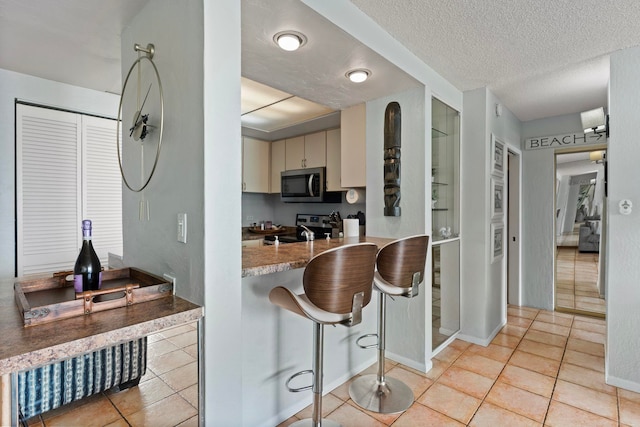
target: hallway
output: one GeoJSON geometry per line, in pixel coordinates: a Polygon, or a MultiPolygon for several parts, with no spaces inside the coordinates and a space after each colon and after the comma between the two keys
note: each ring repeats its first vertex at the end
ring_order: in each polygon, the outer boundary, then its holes
{"type": "MultiPolygon", "coordinates": [[[[522,307],[509,306],[507,324],[488,347],[484,347],[456,340],[433,359],[433,367],[426,375],[391,361],[387,364],[388,375],[402,380],[413,389],[416,402],[403,414],[377,414],[359,409],[348,397],[349,381],[324,396],[324,416],[342,423],[346,427],[374,427],[465,426],[595,426],[640,425],[640,394],[607,385],[604,381],[604,349],[606,325],[605,320],[522,307]]],[[[307,408],[280,425],[284,427],[301,418],[310,417],[311,409],[307,408]]],[[[376,373],[374,365],[362,373],[376,373]]]]}

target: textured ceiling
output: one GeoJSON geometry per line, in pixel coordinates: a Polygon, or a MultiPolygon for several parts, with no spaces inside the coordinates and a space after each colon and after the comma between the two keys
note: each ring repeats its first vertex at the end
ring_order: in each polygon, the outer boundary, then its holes
{"type": "Polygon", "coordinates": [[[0,68],[61,82],[108,92],[121,93],[120,48],[120,35],[128,22],[141,10],[148,0],[0,0],[0,68]]]}
{"type": "Polygon", "coordinates": [[[400,1],[378,0],[352,0],[353,3],[426,63],[463,91],[487,86],[523,121],[585,110],[606,105],[606,90],[609,73],[608,54],[616,50],[640,44],[640,3],[636,0],[474,0],[406,0],[400,1]]]}
{"type": "Polygon", "coordinates": [[[242,0],[242,75],[250,79],[337,110],[419,86],[419,82],[331,23],[298,0],[242,0]],[[306,35],[307,43],[296,52],[287,52],[279,49],[272,39],[275,34],[287,30],[297,31],[306,35]],[[355,68],[366,68],[373,72],[365,83],[355,84],[349,81],[344,73],[355,68]]]}
{"type": "MultiPolygon", "coordinates": [[[[437,72],[463,91],[488,86],[521,121],[582,111],[606,105],[610,52],[640,44],[640,2],[636,0],[437,0],[350,0],[358,7],[437,72]]],[[[339,108],[415,85],[415,81],[312,11],[298,0],[242,0],[243,26],[243,74],[257,81],[333,108],[339,108]],[[274,50],[271,38],[276,31],[285,28],[308,31],[309,41],[299,55],[286,57],[274,50]],[[343,76],[346,68],[373,63],[373,79],[365,85],[351,87],[343,76]]],[[[0,0],[0,68],[103,91],[120,92],[120,33],[130,20],[149,0],[0,0]]]]}

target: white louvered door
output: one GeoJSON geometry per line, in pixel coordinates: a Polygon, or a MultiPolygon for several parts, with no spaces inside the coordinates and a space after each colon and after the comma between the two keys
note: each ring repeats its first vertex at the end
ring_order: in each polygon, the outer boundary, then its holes
{"type": "Polygon", "coordinates": [[[122,235],[122,183],[115,146],[116,136],[116,121],[83,115],[82,122],[82,136],[84,148],[83,175],[83,206],[84,218],[92,220],[93,232],[93,246],[103,266],[107,266],[109,252],[122,255],[123,240],[122,235]]]}
{"type": "Polygon", "coordinates": [[[17,275],[23,275],[72,269],[81,244],[81,219],[88,218],[94,222],[94,246],[102,262],[106,267],[108,251],[122,255],[121,184],[115,150],[115,121],[44,108],[17,104],[16,125],[17,134],[16,147],[17,275]]]}
{"type": "Polygon", "coordinates": [[[80,119],[78,115],[64,112],[17,104],[17,113],[16,181],[17,189],[17,251],[18,275],[69,269],[77,256],[80,237],[81,206],[78,202],[81,196],[81,172],[79,166],[79,156],[81,152],[81,134],[80,119]]]}

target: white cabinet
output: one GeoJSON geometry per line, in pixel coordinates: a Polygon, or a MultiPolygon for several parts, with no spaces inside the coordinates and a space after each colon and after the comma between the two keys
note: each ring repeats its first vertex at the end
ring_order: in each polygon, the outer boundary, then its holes
{"type": "Polygon", "coordinates": [[[304,145],[305,151],[305,168],[309,168],[322,167],[326,166],[326,131],[305,135],[305,141],[304,145]]]}
{"type": "Polygon", "coordinates": [[[273,141],[271,144],[271,170],[270,193],[280,194],[281,190],[281,172],[285,170],[285,149],[286,141],[284,140],[273,141]]]}
{"type": "Polygon", "coordinates": [[[263,193],[269,193],[270,165],[270,142],[247,137],[243,137],[243,163],[242,174],[243,178],[242,189],[243,192],[263,193]]]}
{"type": "Polygon", "coordinates": [[[326,168],[327,191],[345,191],[346,189],[341,187],[341,130],[339,129],[333,129],[326,132],[326,159],[327,163],[326,168]]]}
{"type": "Polygon", "coordinates": [[[293,138],[287,138],[286,141],[285,162],[285,166],[286,170],[291,170],[300,169],[304,167],[304,136],[301,136],[293,138]]]}
{"type": "Polygon", "coordinates": [[[366,108],[364,103],[346,109],[341,111],[341,186],[345,188],[358,187],[366,187],[366,108]]]}
{"type": "Polygon", "coordinates": [[[432,177],[431,192],[432,226],[432,239],[436,241],[458,236],[459,232],[460,193],[459,188],[460,126],[459,115],[457,111],[438,100],[434,98],[432,102],[432,166],[431,173],[432,177]]]}
{"type": "Polygon", "coordinates": [[[440,346],[460,329],[460,259],[459,220],[460,205],[459,176],[460,123],[458,112],[433,97],[432,104],[432,173],[431,186],[432,196],[431,200],[432,220],[432,260],[433,264],[432,293],[432,309],[433,321],[432,326],[433,350],[440,346]]]}
{"type": "Polygon", "coordinates": [[[320,131],[312,134],[286,139],[286,159],[285,164],[286,170],[291,170],[326,166],[326,131],[320,131]]]}
{"type": "Polygon", "coordinates": [[[460,241],[456,239],[447,241],[433,242],[432,249],[432,350],[436,349],[446,341],[455,333],[460,330],[460,241]]]}

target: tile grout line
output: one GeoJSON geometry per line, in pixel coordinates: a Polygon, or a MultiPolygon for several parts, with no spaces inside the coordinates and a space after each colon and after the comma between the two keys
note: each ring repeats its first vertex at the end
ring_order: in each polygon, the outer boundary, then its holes
{"type": "MultiPolygon", "coordinates": [[[[513,349],[512,353],[504,364],[504,365],[500,372],[495,379],[492,385],[487,392],[481,401],[480,404],[466,425],[468,426],[469,424],[477,414],[478,410],[479,410],[483,403],[485,403],[486,399],[495,386],[498,380],[506,368],[509,362],[513,357],[518,347],[524,338],[527,332],[530,330],[531,326],[537,317],[541,310],[537,310],[535,319],[531,319],[531,323],[529,325],[526,329],[525,333],[520,337],[518,343],[513,349]]],[[[509,325],[508,320],[508,304],[507,306],[507,320],[505,324],[501,329],[505,326],[509,325]]],[[[516,414],[526,418],[531,419],[527,417],[520,414],[516,414]]],[[[506,408],[500,408],[506,410],[506,408]]],[[[500,333],[499,332],[496,336],[500,333]]],[[[545,416],[546,419],[546,413],[545,416]]]]}
{"type": "Polygon", "coordinates": [[[117,406],[105,393],[105,396],[108,400],[111,405],[113,406],[120,416],[123,421],[130,427],[131,427],[131,424],[117,406]]]}
{"type": "MultiPolygon", "coordinates": [[[[538,319],[540,315],[548,311],[536,309],[536,313],[534,318],[529,318],[517,316],[512,316],[525,319],[530,321],[523,334],[519,337],[513,335],[509,335],[518,339],[516,346],[512,349],[512,353],[505,362],[500,372],[493,381],[493,383],[489,390],[480,401],[480,404],[468,422],[471,422],[476,415],[480,407],[485,402],[487,397],[497,382],[517,350],[527,334],[531,329],[534,322],[538,321],[555,325],[557,323],[540,320],[538,319]]],[[[568,342],[575,324],[576,319],[576,315],[572,314],[570,316],[570,323],[567,325],[568,331],[564,345],[562,346],[563,350],[562,355],[559,361],[560,362],[554,378],[553,386],[543,421],[543,423],[546,422],[550,407],[551,402],[553,399],[553,395],[555,391],[559,377],[560,370],[564,363],[564,358],[568,349],[568,342]]],[[[436,377],[433,380],[432,384],[414,400],[413,404],[418,404],[421,406],[439,413],[446,417],[454,419],[447,414],[434,409],[427,406],[418,401],[431,387],[439,381],[444,373],[454,365],[456,361],[460,359],[465,353],[469,354],[469,347],[474,343],[468,343],[471,344],[463,350],[448,364],[446,369],[436,377]]],[[[401,418],[402,414],[389,424],[374,417],[366,413],[364,410],[354,407],[357,410],[380,423],[388,426],[392,426],[401,418]]],[[[620,400],[618,395],[619,393],[618,388],[616,388],[616,398],[618,423],[620,419],[620,400]]],[[[327,415],[328,416],[333,413],[349,402],[344,400],[335,395],[333,396],[341,401],[341,404],[327,415]]],[[[563,336],[561,335],[546,331],[539,331],[549,334],[563,336]]],[[[525,418],[532,419],[528,417],[515,412],[513,413],[525,418]]],[[[503,409],[510,412],[514,412],[508,409],[500,407],[503,409]]],[[[405,365],[398,364],[401,369],[405,365]]],[[[498,344],[494,344],[500,347],[505,347],[498,344]]],[[[509,325],[508,320],[504,326],[509,325]]],[[[553,311],[547,314],[553,315],[553,311]]],[[[467,370],[467,369],[460,367],[460,369],[467,370]]],[[[298,419],[294,414],[293,418],[298,419]]],[[[520,387],[514,386],[515,387],[520,389],[520,387]]],[[[536,394],[538,393],[532,392],[530,392],[536,394]]],[[[581,408],[575,408],[581,410],[581,408]]],[[[600,416],[602,415],[596,414],[594,414],[600,416]]],[[[521,389],[527,391],[529,390],[521,389]]],[[[592,413],[591,411],[586,411],[592,413]]]]}
{"type": "MultiPolygon", "coordinates": [[[[517,348],[524,338],[524,337],[529,330],[535,319],[526,319],[531,321],[524,334],[520,337],[517,346],[512,349],[512,353],[504,364],[500,372],[493,381],[492,385],[482,399],[477,399],[481,401],[477,409],[476,409],[466,425],[468,426],[473,419],[476,415],[479,409],[485,401],[487,397],[497,382],[500,376],[513,356],[517,348]]],[[[418,398],[419,399],[435,384],[436,384],[444,372],[448,369],[452,367],[456,361],[466,353],[473,343],[469,343],[471,344],[457,356],[449,365],[434,381],[418,398]]],[[[422,404],[415,399],[414,403],[418,403],[447,417],[456,420],[447,414],[446,414],[422,404]]],[[[507,315],[507,320],[505,324],[501,329],[508,325],[508,313],[507,315]]],[[[536,317],[540,312],[540,310],[537,310],[536,317]]],[[[460,369],[467,371],[467,369],[461,367],[460,369]]],[[[497,336],[501,332],[498,332],[497,336]]],[[[479,355],[477,355],[483,357],[485,356],[479,355]]],[[[468,371],[474,373],[476,372],[470,371],[468,371]]],[[[521,317],[519,316],[513,316],[516,317],[521,317]]],[[[492,344],[490,342],[488,345],[492,344]]],[[[494,360],[489,358],[487,359],[494,360]]],[[[479,375],[483,376],[480,373],[479,375]]],[[[530,419],[527,416],[526,418],[530,419]]],[[[499,346],[499,344],[495,344],[499,346]]],[[[506,409],[507,408],[501,408],[506,409]]],[[[508,335],[511,336],[513,335],[508,335]]],[[[509,347],[504,347],[507,348],[509,347]]],[[[519,415],[521,414],[516,414],[519,415]]]]}
{"type": "MultiPolygon", "coordinates": [[[[560,360],[560,365],[558,366],[558,370],[555,376],[553,386],[545,414],[542,425],[544,425],[547,419],[555,391],[559,377],[560,370],[564,362],[564,357],[566,353],[568,345],[569,338],[572,330],[575,319],[575,315],[572,315],[568,333],[563,350],[562,356],[560,360]]],[[[574,281],[574,294],[575,292],[575,279],[574,281]]]]}

